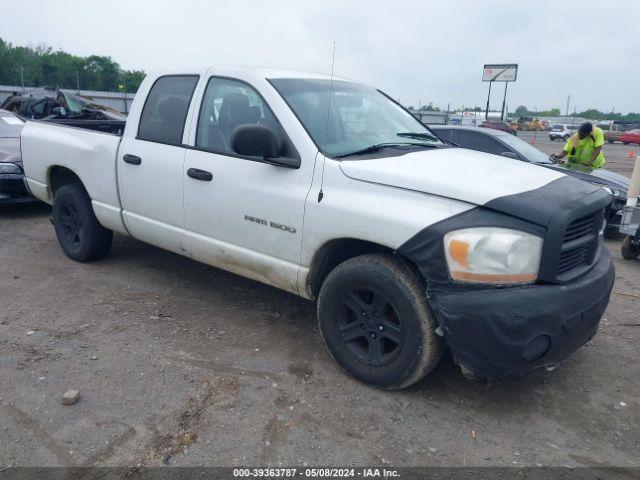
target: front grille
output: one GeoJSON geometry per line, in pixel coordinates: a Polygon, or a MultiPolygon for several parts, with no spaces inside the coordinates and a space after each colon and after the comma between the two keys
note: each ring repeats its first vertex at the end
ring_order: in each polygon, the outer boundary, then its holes
{"type": "Polygon", "coordinates": [[[558,277],[565,276],[571,272],[582,267],[590,265],[594,258],[597,247],[599,229],[598,220],[601,212],[595,212],[586,216],[576,219],[569,224],[565,231],[562,243],[560,255],[558,260],[556,273],[558,277]]]}
{"type": "Polygon", "coordinates": [[[593,231],[594,223],[594,218],[593,214],[580,218],[574,221],[570,224],[565,232],[563,244],[564,243],[574,240],[590,233],[593,231]]]}

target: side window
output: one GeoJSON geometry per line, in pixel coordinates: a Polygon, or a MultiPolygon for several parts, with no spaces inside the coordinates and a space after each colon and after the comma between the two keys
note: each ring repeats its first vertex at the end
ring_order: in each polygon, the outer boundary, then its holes
{"type": "Polygon", "coordinates": [[[174,145],[181,145],[183,132],[191,98],[199,77],[195,75],[177,75],[161,77],[155,82],[148,95],[142,112],[138,132],[138,139],[174,145]]]}
{"type": "Polygon", "coordinates": [[[231,137],[236,127],[243,124],[258,124],[268,126],[275,133],[277,137],[281,137],[280,126],[272,112],[257,92],[252,87],[245,83],[237,80],[213,77],[209,81],[206,89],[200,111],[196,136],[196,147],[223,153],[233,153],[231,147],[231,137]]]}
{"type": "Polygon", "coordinates": [[[456,142],[464,148],[499,155],[508,149],[497,141],[483,134],[461,130],[457,132],[457,137],[456,142]]]}

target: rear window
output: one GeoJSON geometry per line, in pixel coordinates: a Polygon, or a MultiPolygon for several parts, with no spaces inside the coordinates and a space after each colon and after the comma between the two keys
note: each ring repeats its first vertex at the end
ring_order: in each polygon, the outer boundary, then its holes
{"type": "Polygon", "coordinates": [[[198,79],[198,75],[176,75],[161,77],[155,82],[148,95],[141,116],[138,133],[138,139],[173,145],[181,145],[182,137],[190,102],[198,79]]]}

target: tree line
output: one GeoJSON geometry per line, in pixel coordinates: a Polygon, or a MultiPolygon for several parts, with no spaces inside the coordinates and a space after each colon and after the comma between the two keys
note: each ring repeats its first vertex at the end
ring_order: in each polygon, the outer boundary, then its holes
{"type": "Polygon", "coordinates": [[[94,55],[84,57],[70,54],[61,50],[54,50],[50,47],[43,45],[32,47],[15,46],[0,37],[0,84],[30,87],[50,86],[69,89],[108,91],[125,91],[135,93],[145,76],[144,70],[124,70],[111,57],[94,55]]]}

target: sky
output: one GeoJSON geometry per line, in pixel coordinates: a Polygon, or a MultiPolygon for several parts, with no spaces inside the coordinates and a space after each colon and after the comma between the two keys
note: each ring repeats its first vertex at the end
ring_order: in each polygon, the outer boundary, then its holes
{"type": "MultiPolygon", "coordinates": [[[[640,112],[640,0],[579,1],[515,0],[397,0],[393,1],[327,0],[228,0],[146,0],[126,1],[20,0],[24,22],[2,22],[0,37],[16,45],[46,45],[84,56],[94,54],[110,56],[124,68],[148,71],[187,66],[216,65],[265,66],[330,73],[335,41],[335,73],[379,88],[409,107],[431,102],[438,107],[485,106],[489,84],[480,82],[484,63],[518,63],[519,67],[517,82],[509,84],[507,101],[510,111],[521,105],[540,110],[556,107],[565,112],[567,96],[571,95],[570,111],[597,108],[604,111],[640,112]]],[[[490,108],[500,109],[504,90],[503,84],[493,84],[490,108]]]]}

